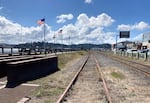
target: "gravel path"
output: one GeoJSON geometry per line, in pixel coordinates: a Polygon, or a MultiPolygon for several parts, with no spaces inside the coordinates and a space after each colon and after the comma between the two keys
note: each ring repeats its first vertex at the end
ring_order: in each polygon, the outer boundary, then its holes
{"type": "MultiPolygon", "coordinates": [[[[114,103],[150,103],[150,77],[145,76],[142,74],[134,71],[127,66],[111,59],[108,57],[104,56],[100,54],[95,54],[95,55],[99,62],[101,66],[101,68],[106,79],[113,102],[114,103]],[[120,76],[116,76],[116,74],[118,75],[120,76]]],[[[99,80],[97,76],[97,75],[93,60],[92,61],[91,57],[86,66],[83,73],[81,74],[81,78],[78,79],[78,81],[70,93],[70,96],[67,97],[65,103],[107,103],[104,90],[103,91],[103,86],[99,80]]],[[[42,86],[45,90],[41,97],[36,96],[37,94],[31,97],[32,99],[27,103],[55,103],[70,81],[73,76],[79,68],[81,64],[81,62],[83,58],[79,58],[77,59],[69,62],[64,69],[53,74],[48,77],[41,79],[45,83],[41,84],[38,82],[40,81],[35,81],[35,84],[39,83],[39,84],[41,85],[40,90],[42,86]],[[45,82],[43,80],[47,79],[45,82]]]]}
{"type": "Polygon", "coordinates": [[[113,100],[113,103],[150,103],[150,77],[146,76],[145,76],[141,73],[136,72],[129,68],[132,68],[125,65],[113,60],[108,57],[98,54],[97,53],[97,58],[98,58],[102,68],[104,74],[107,81],[108,87],[109,85],[111,95],[113,100]],[[120,76],[121,77],[117,77],[113,76],[113,73],[119,74],[120,76]]]}
{"type": "Polygon", "coordinates": [[[70,92],[69,96],[67,97],[65,102],[63,103],[107,103],[104,90],[103,87],[102,81],[99,80],[98,74],[96,69],[96,65],[94,60],[91,56],[88,61],[83,70],[79,76],[78,80],[77,81],[70,92]]]}
{"type": "Polygon", "coordinates": [[[81,65],[84,58],[85,57],[81,58],[81,57],[68,62],[65,66],[65,68],[53,74],[52,74],[45,78],[42,78],[42,85],[40,82],[41,80],[39,81],[33,81],[36,83],[40,83],[41,87],[37,89],[43,88],[44,89],[44,93],[40,97],[35,95],[35,94],[29,97],[33,98],[27,103],[56,103],[57,99],[60,97],[64,90],[71,80],[75,74],[78,70],[81,65]],[[59,91],[59,93],[56,92],[59,91]]]}

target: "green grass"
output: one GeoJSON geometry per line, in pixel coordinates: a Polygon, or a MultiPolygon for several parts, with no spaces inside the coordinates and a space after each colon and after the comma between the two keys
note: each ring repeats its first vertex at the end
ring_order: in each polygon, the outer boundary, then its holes
{"type": "Polygon", "coordinates": [[[61,73],[61,69],[62,71],[64,67],[65,69],[66,64],[69,63],[70,63],[70,61],[74,60],[81,57],[82,56],[88,52],[82,51],[79,52],[67,53],[60,54],[56,56],[58,56],[58,66],[60,70],[60,71],[57,72],[48,76],[41,78],[37,80],[30,82],[32,83],[36,83],[40,84],[40,88],[39,86],[31,95],[36,98],[41,100],[45,102],[43,103],[54,103],[54,101],[56,101],[58,97],[65,89],[66,88],[65,83],[62,77],[63,77],[61,73]]]}
{"type": "Polygon", "coordinates": [[[61,54],[57,55],[58,57],[58,65],[59,69],[61,69],[65,67],[65,63],[66,64],[70,61],[77,58],[86,54],[88,52],[82,51],[78,52],[71,53],[61,54]]]}
{"type": "Polygon", "coordinates": [[[118,72],[113,72],[112,71],[111,76],[118,79],[124,79],[125,77],[122,73],[118,72]]]}
{"type": "Polygon", "coordinates": [[[135,93],[131,93],[127,96],[132,97],[137,95],[135,93]]]}
{"type": "Polygon", "coordinates": [[[49,89],[42,88],[38,90],[36,94],[36,98],[40,98],[44,96],[46,97],[50,97],[51,96],[60,94],[61,92],[65,90],[65,88],[60,87],[56,87],[54,88],[47,88],[49,89]]]}

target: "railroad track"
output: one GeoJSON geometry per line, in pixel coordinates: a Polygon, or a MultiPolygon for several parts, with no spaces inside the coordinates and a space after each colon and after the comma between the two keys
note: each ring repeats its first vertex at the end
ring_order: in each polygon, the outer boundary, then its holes
{"type": "Polygon", "coordinates": [[[119,62],[129,66],[133,68],[130,69],[136,70],[134,71],[140,72],[147,76],[150,76],[150,66],[148,65],[147,65],[133,61],[134,60],[128,60],[121,57],[115,56],[109,54],[109,56],[107,53],[97,52],[108,57],[119,62]]]}
{"type": "Polygon", "coordinates": [[[104,101],[110,103],[112,103],[111,97],[110,97],[108,88],[105,80],[103,76],[103,73],[101,72],[99,64],[96,58],[91,54],[92,55],[87,56],[83,63],[76,74],[75,74],[73,78],[63,93],[58,100],[57,103],[65,103],[72,102],[70,103],[85,102],[85,103],[87,102],[86,100],[94,102],[94,100],[99,101],[104,101]]]}

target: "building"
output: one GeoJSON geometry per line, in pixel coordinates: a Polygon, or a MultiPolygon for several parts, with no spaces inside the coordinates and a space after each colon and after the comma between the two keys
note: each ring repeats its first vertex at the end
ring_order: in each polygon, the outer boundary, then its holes
{"type": "MultiPolygon", "coordinates": [[[[123,51],[128,49],[132,49],[141,50],[142,46],[142,43],[140,42],[124,41],[120,42],[118,42],[117,45],[117,50],[122,50],[123,51]]],[[[116,49],[116,44],[113,44],[112,46],[112,50],[116,49]]]]}
{"type": "Polygon", "coordinates": [[[142,48],[145,49],[150,48],[150,32],[146,33],[144,33],[143,36],[142,48]]]}

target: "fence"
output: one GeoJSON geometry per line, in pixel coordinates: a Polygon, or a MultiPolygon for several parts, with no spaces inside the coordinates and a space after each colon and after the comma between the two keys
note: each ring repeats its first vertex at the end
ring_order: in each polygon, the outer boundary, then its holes
{"type": "Polygon", "coordinates": [[[145,61],[150,61],[150,53],[146,52],[145,53],[133,52],[129,53],[124,51],[118,51],[117,50],[116,55],[129,57],[133,59],[141,59],[145,61]]]}
{"type": "Polygon", "coordinates": [[[14,54],[19,53],[19,48],[8,48],[0,47],[0,54],[14,54]]]}

